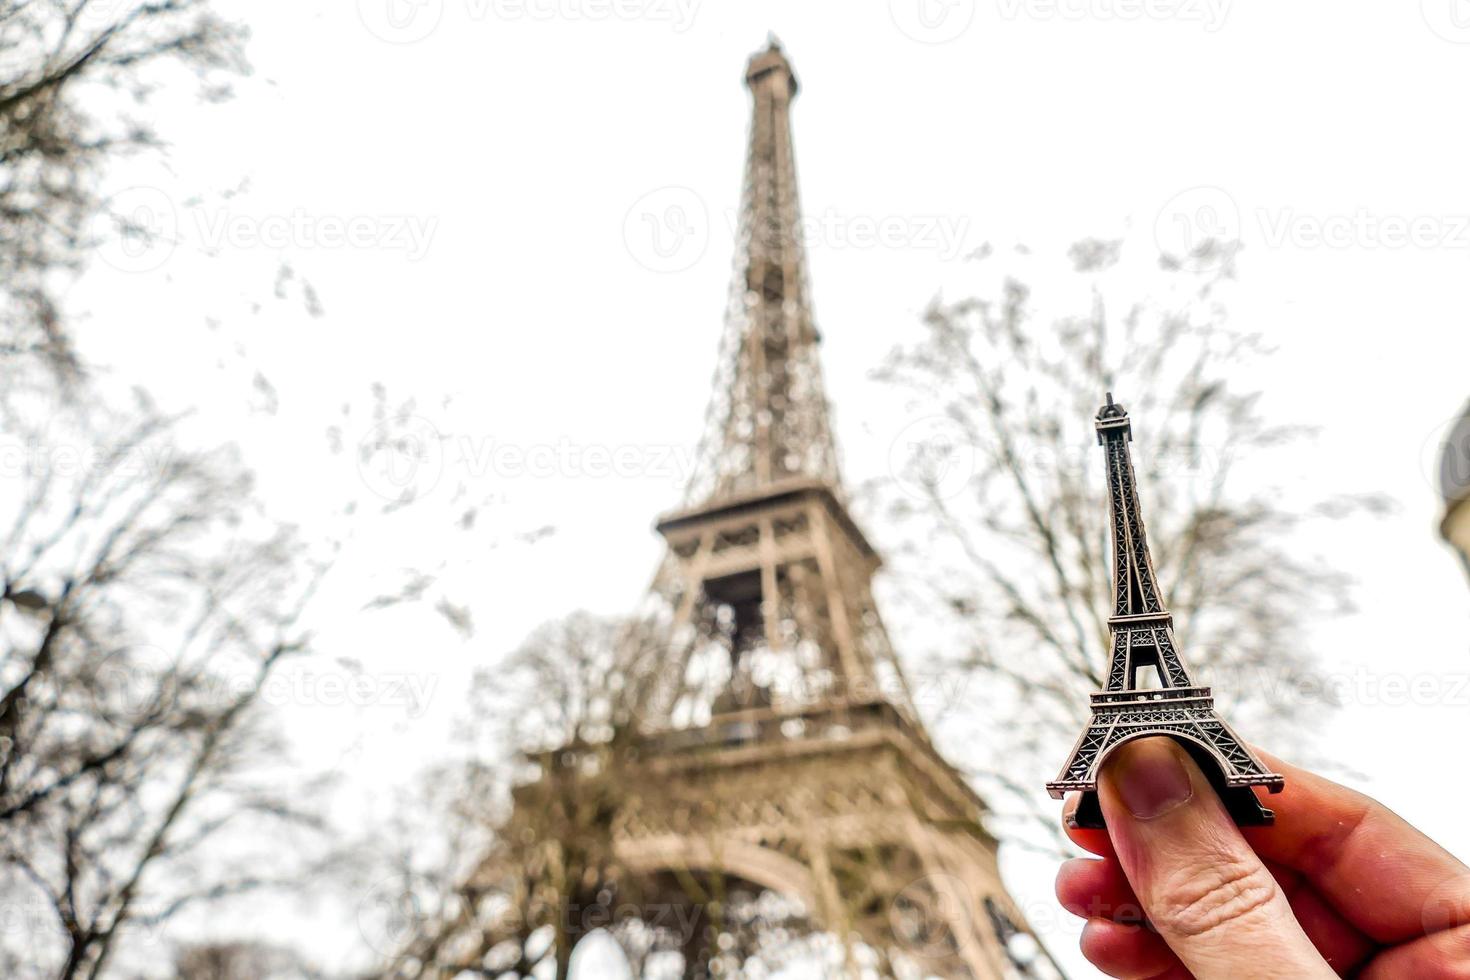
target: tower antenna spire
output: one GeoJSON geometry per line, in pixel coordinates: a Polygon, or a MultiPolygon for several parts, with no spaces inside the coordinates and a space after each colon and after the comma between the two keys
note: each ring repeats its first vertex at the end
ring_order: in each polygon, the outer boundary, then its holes
{"type": "Polygon", "coordinates": [[[841,494],[838,461],[819,357],[819,335],[811,308],[790,117],[791,106],[799,88],[793,68],[772,34],[770,46],[749,58],[744,79],[752,97],[749,135],[721,358],[695,475],[687,488],[686,503],[698,504],[729,495],[753,492],[793,479],[819,480],[841,494]]]}

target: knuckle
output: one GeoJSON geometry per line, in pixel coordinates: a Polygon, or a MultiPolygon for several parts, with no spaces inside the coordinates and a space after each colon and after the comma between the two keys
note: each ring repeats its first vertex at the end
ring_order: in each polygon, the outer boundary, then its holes
{"type": "Polygon", "coordinates": [[[1191,937],[1205,936],[1225,926],[1250,920],[1265,913],[1277,894],[1277,885],[1271,874],[1257,862],[1228,859],[1185,869],[1167,877],[1155,892],[1150,918],[1162,932],[1191,937]]]}

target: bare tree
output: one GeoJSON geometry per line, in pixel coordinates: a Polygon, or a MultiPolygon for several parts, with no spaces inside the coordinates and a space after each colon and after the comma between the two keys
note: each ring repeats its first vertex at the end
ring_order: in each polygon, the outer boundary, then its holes
{"type": "Polygon", "coordinates": [[[1299,630],[1313,616],[1346,606],[1349,582],[1311,552],[1300,533],[1310,523],[1378,505],[1372,498],[1299,499],[1280,484],[1278,464],[1309,435],[1303,428],[1268,421],[1249,379],[1265,349],[1260,337],[1228,327],[1226,298],[1235,273],[1235,247],[1211,242],[1183,260],[1165,257],[1155,267],[1129,267],[1118,242],[1083,241],[1069,251],[1070,267],[1046,294],[1007,274],[992,294],[930,305],[921,340],[892,352],[878,375],[907,394],[916,422],[898,451],[898,478],[883,491],[901,547],[893,552],[909,595],[932,623],[938,610],[954,657],[944,666],[970,678],[971,716],[951,721],[974,727],[974,772],[1011,816],[1037,817],[1055,829],[1055,814],[1039,791],[1086,720],[1088,693],[1103,687],[1110,607],[1106,487],[1090,422],[1106,392],[1115,392],[1135,419],[1134,454],[1153,554],[1186,657],[1248,736],[1290,746],[1327,703],[1312,683],[1316,663],[1299,630]]]}
{"type": "MultiPolygon", "coordinates": [[[[413,433],[411,416],[386,412],[386,392],[375,391],[374,423],[358,444],[332,443],[354,486],[335,513],[314,522],[310,538],[272,519],[256,496],[249,471],[231,448],[193,450],[180,434],[178,419],[162,414],[142,393],[113,408],[94,379],[62,383],[30,358],[0,364],[0,723],[0,897],[25,928],[0,932],[0,975],[96,978],[130,971],[143,956],[155,961],[162,938],[197,935],[198,916],[222,901],[268,889],[278,895],[314,880],[329,888],[348,855],[322,823],[324,776],[294,768],[275,704],[313,696],[292,686],[317,650],[310,628],[315,596],[353,535],[416,511],[421,493],[409,478],[387,499],[372,466],[401,467],[382,459],[382,444],[399,447],[413,433]]],[[[392,568],[412,584],[361,604],[364,616],[379,608],[417,605],[440,617],[458,609],[439,582],[439,570],[392,568]]],[[[376,592],[381,583],[359,573],[357,586],[376,592]]],[[[450,625],[468,628],[466,616],[455,613],[450,625]]],[[[455,497],[453,527],[466,502],[455,497]]]]}
{"type": "Polygon", "coordinates": [[[216,15],[205,0],[0,0],[0,284],[0,356],[39,355],[67,375],[80,366],[58,298],[62,277],[81,268],[101,235],[141,236],[149,233],[130,213],[110,207],[101,183],[113,161],[162,145],[142,108],[154,90],[180,72],[196,76],[203,96],[215,100],[229,95],[225,80],[246,69],[242,48],[244,30],[216,15]]]}
{"type": "Polygon", "coordinates": [[[435,771],[428,780],[432,810],[451,815],[447,835],[415,853],[401,851],[382,908],[398,940],[380,975],[393,977],[528,976],[538,969],[564,979],[577,941],[599,928],[613,936],[639,976],[683,976],[691,957],[721,959],[726,968],[778,962],[812,931],[804,909],[720,876],[634,873],[622,863],[615,845],[617,824],[631,798],[655,805],[661,786],[637,771],[639,740],[634,706],[666,640],[658,619],[619,620],[576,613],[541,627],[501,663],[480,673],[462,734],[467,758],[435,771]]]}
{"type": "Polygon", "coordinates": [[[26,946],[0,952],[11,963],[67,977],[98,977],[129,942],[148,943],[183,910],[224,896],[294,880],[303,870],[281,846],[316,824],[309,787],[269,778],[267,769],[281,747],[268,722],[261,694],[280,663],[308,648],[300,614],[321,572],[293,533],[258,516],[247,475],[229,452],[188,452],[173,438],[171,422],[142,400],[118,413],[94,405],[67,407],[46,382],[28,389],[11,376],[1,408],[7,433],[0,618],[0,885],[13,907],[29,910],[26,946]]]}
{"type": "MultiPolygon", "coordinates": [[[[266,516],[245,463],[229,450],[199,451],[177,436],[177,423],[142,396],[118,406],[85,371],[60,296],[105,240],[146,246],[153,231],[124,197],[108,197],[120,160],[166,147],[149,116],[153,93],[193,81],[205,101],[226,98],[230,79],[246,71],[243,28],[216,15],[208,0],[0,0],[0,432],[0,535],[0,644],[0,895],[25,926],[0,936],[0,975],[96,977],[133,970],[144,955],[156,964],[161,932],[209,903],[272,886],[295,885],[328,859],[314,781],[282,777],[286,749],[268,695],[292,659],[313,651],[306,611],[333,557],[362,525],[416,505],[420,489],[410,481],[389,501],[372,473],[385,459],[441,447],[413,442],[412,400],[393,406],[378,387],[371,429],[344,404],[340,429],[328,431],[329,449],[351,466],[358,492],[308,538],[266,516]]],[[[367,610],[427,601],[461,633],[473,629],[468,612],[435,587],[440,567],[391,569],[405,580],[363,606],[367,610]]],[[[179,970],[250,969],[255,951],[239,944],[187,950],[179,970]]],[[[274,285],[278,300],[299,289],[312,316],[322,313],[311,287],[283,262],[274,285]]],[[[477,505],[459,488],[457,527],[467,530],[477,505]]],[[[257,372],[254,386],[274,414],[275,389],[257,372]]]]}
{"type": "Polygon", "coordinates": [[[384,976],[452,976],[462,970],[490,975],[525,975],[545,961],[563,978],[569,968],[575,906],[597,902],[584,885],[612,878],[611,819],[621,792],[616,775],[625,741],[615,649],[621,625],[582,614],[542,627],[498,667],[478,673],[461,733],[464,757],[427,775],[433,809],[446,816],[434,838],[418,837],[416,847],[399,849],[395,873],[386,878],[382,935],[393,937],[384,976]],[[604,794],[573,792],[570,783],[594,769],[602,770],[604,794]]]}

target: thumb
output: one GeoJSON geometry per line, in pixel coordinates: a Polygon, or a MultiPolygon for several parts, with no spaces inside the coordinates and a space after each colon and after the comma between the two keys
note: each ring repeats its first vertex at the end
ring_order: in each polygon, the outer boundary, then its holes
{"type": "Polygon", "coordinates": [[[1173,739],[1155,736],[1123,745],[1106,761],[1099,784],[1100,801],[1117,857],[1151,923],[1188,969],[1199,978],[1335,977],[1296,921],[1278,884],[1243,838],[1201,770],[1173,739]]]}

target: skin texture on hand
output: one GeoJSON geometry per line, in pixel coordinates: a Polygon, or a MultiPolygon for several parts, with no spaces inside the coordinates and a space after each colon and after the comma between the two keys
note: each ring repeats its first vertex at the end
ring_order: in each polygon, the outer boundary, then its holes
{"type": "Polygon", "coordinates": [[[1470,978],[1470,869],[1386,808],[1367,797],[1262,753],[1267,765],[1286,776],[1286,789],[1269,800],[1277,818],[1274,827],[1237,829],[1195,761],[1170,738],[1146,738],[1123,746],[1110,756],[1100,777],[1099,797],[1109,830],[1068,829],[1075,843],[1098,857],[1071,859],[1059,871],[1056,890],[1063,907],[1087,919],[1082,936],[1083,954],[1105,974],[1126,978],[1316,978],[1350,974],[1367,978],[1470,978]]]}

